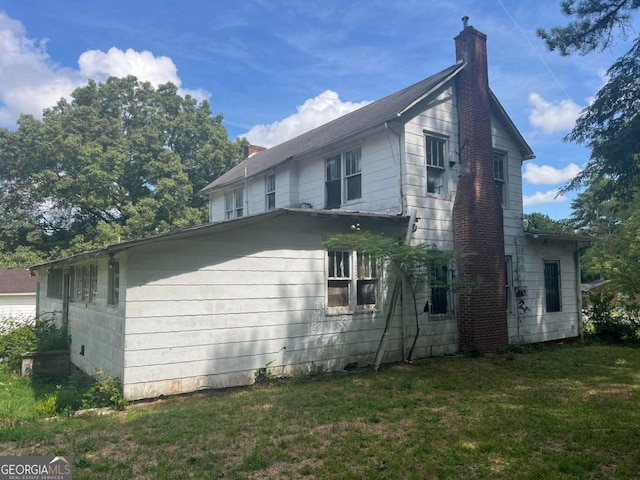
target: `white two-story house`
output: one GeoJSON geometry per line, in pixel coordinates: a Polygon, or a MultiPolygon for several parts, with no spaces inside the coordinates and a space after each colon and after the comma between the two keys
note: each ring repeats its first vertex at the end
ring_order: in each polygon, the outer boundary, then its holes
{"type": "Polygon", "coordinates": [[[466,24],[456,39],[456,62],[441,72],[273,148],[251,148],[249,157],[202,190],[209,199],[211,223],[57,260],[40,266],[39,310],[57,312],[58,320],[70,326],[72,363],[89,373],[99,367],[122,381],[125,397],[132,399],[252,383],[260,368],[290,375],[316,368],[335,370],[357,362],[359,366],[404,360],[451,353],[494,352],[511,344],[557,341],[581,335],[579,272],[576,237],[522,231],[522,164],[534,154],[489,88],[487,76],[486,36],[466,24]],[[464,266],[441,270],[443,278],[480,279],[475,288],[459,291],[426,286],[416,306],[407,294],[395,309],[391,275],[374,258],[351,251],[326,249],[324,241],[336,233],[347,233],[356,227],[415,244],[427,244],[442,250],[472,253],[464,266]],[[417,325],[411,315],[418,309],[417,325]]]}

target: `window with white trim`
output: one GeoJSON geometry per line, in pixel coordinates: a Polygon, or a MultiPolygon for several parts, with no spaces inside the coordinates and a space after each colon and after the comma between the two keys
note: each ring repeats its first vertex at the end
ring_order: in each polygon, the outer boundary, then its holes
{"type": "Polygon", "coordinates": [[[352,201],[362,198],[362,172],[361,149],[355,148],[341,153],[330,156],[325,159],[325,204],[328,209],[338,208],[342,205],[352,201]]]}
{"type": "Polygon", "coordinates": [[[438,137],[431,135],[425,135],[426,154],[427,186],[427,193],[440,194],[444,194],[445,172],[445,159],[447,151],[447,142],[445,137],[438,137]]]}
{"type": "Polygon", "coordinates": [[[240,187],[233,190],[229,191],[225,193],[225,219],[230,219],[242,217],[244,213],[243,206],[243,189],[244,188],[240,187]]]}
{"type": "Polygon", "coordinates": [[[494,151],[493,154],[493,172],[494,180],[500,203],[506,205],[505,201],[507,197],[507,184],[506,180],[507,176],[506,172],[507,158],[505,153],[494,151]]]}
{"type": "Polygon", "coordinates": [[[110,259],[108,266],[108,285],[107,300],[107,304],[113,306],[117,306],[119,302],[120,279],[119,266],[119,262],[110,259]]]}
{"type": "Polygon", "coordinates": [[[356,310],[371,309],[375,307],[377,300],[377,289],[378,281],[376,259],[369,254],[351,251],[327,251],[327,306],[330,313],[350,313],[356,310]]]}
{"type": "Polygon", "coordinates": [[[75,272],[75,287],[74,300],[79,302],[92,303],[96,303],[97,293],[97,265],[93,264],[92,265],[88,265],[76,267],[75,272]]]}
{"type": "Polygon", "coordinates": [[[265,178],[265,208],[267,211],[275,209],[275,204],[276,196],[275,198],[276,184],[276,178],[275,173],[268,173],[265,178]]]}

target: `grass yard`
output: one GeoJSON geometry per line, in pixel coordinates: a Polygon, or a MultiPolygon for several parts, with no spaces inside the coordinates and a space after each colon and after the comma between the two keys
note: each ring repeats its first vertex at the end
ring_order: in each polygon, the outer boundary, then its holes
{"type": "MultiPolygon", "coordinates": [[[[321,479],[633,479],[640,477],[640,349],[606,346],[549,347],[528,353],[485,358],[434,358],[415,366],[400,363],[377,373],[366,371],[181,397],[130,406],[125,411],[108,416],[44,419],[25,416],[18,406],[0,407],[0,452],[5,455],[73,455],[76,479],[94,478],[185,479],[189,478],[266,479],[294,478],[321,479]],[[15,412],[16,418],[10,421],[6,412],[15,412]]],[[[7,402],[8,382],[0,380],[0,401],[7,402]]]]}

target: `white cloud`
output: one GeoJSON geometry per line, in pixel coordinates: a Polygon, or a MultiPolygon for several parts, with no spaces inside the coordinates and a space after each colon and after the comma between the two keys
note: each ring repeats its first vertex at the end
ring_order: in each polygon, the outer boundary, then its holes
{"type": "Polygon", "coordinates": [[[540,166],[533,163],[526,163],[523,178],[529,183],[537,185],[543,184],[548,185],[553,185],[563,183],[571,179],[580,173],[582,170],[579,166],[574,163],[571,163],[565,167],[560,169],[547,165],[542,165],[540,166]]]}
{"type": "Polygon", "coordinates": [[[529,94],[529,102],[533,107],[529,119],[532,125],[546,133],[553,133],[567,131],[572,129],[582,109],[579,105],[568,99],[553,103],[546,100],[538,93],[533,92],[529,94]]]}
{"type": "Polygon", "coordinates": [[[350,112],[371,102],[365,101],[357,103],[341,101],[337,92],[326,90],[317,96],[306,100],[302,105],[297,107],[297,112],[281,120],[265,125],[256,125],[247,132],[238,136],[245,137],[253,144],[268,147],[274,146],[350,112]]]}
{"type": "Polygon", "coordinates": [[[177,75],[177,69],[171,58],[164,56],[155,57],[150,51],[137,52],[130,48],[125,51],[112,47],[106,53],[99,50],[90,50],[81,54],[78,60],[81,74],[85,77],[100,80],[105,80],[110,76],[122,77],[132,74],[144,81],[148,81],[155,85],[169,81],[179,86],[180,81],[177,75]]]}
{"type": "Polygon", "coordinates": [[[537,191],[534,195],[523,195],[523,204],[525,207],[534,205],[552,203],[561,203],[566,201],[567,197],[564,195],[558,195],[559,190],[556,189],[545,192],[541,192],[537,191]]]}
{"type": "MultiPolygon", "coordinates": [[[[138,52],[131,49],[124,51],[114,47],[105,52],[97,50],[90,50],[81,54],[78,60],[79,69],[66,68],[56,65],[51,59],[46,50],[46,41],[30,39],[23,24],[0,11],[0,126],[13,126],[21,113],[29,113],[40,119],[43,109],[54,106],[61,97],[67,97],[76,88],[86,83],[90,77],[102,82],[109,76],[135,75],[140,79],[156,85],[170,81],[180,87],[181,81],[177,74],[177,69],[171,58],[164,56],[156,56],[148,51],[138,52]]],[[[209,98],[210,94],[203,90],[179,89],[180,94],[189,94],[200,100],[209,98]]]]}

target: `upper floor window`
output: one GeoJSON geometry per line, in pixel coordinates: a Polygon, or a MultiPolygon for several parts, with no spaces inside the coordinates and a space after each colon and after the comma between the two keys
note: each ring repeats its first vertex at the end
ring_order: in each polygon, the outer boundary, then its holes
{"type": "Polygon", "coordinates": [[[240,187],[225,193],[225,219],[239,218],[243,216],[243,189],[240,187]]]}
{"type": "Polygon", "coordinates": [[[544,280],[545,290],[546,312],[561,312],[561,295],[560,272],[560,266],[558,261],[544,261],[544,280]]]}
{"type": "Polygon", "coordinates": [[[275,209],[275,200],[276,180],[275,173],[268,173],[265,178],[265,207],[267,211],[275,209]]]}
{"type": "Polygon", "coordinates": [[[501,204],[505,205],[506,193],[506,181],[507,177],[506,172],[506,154],[501,152],[493,152],[493,171],[494,179],[499,199],[501,204]]]}
{"type": "Polygon", "coordinates": [[[427,193],[444,194],[445,166],[445,159],[447,147],[445,138],[426,135],[426,157],[427,179],[427,193]]]}
{"type": "Polygon", "coordinates": [[[327,306],[332,313],[350,313],[357,309],[371,308],[375,306],[377,294],[377,267],[375,258],[369,254],[349,251],[327,251],[327,306]]]}
{"type": "Polygon", "coordinates": [[[339,208],[342,204],[362,198],[361,148],[357,148],[325,158],[325,174],[326,208],[330,209],[335,208],[339,208]]]}

